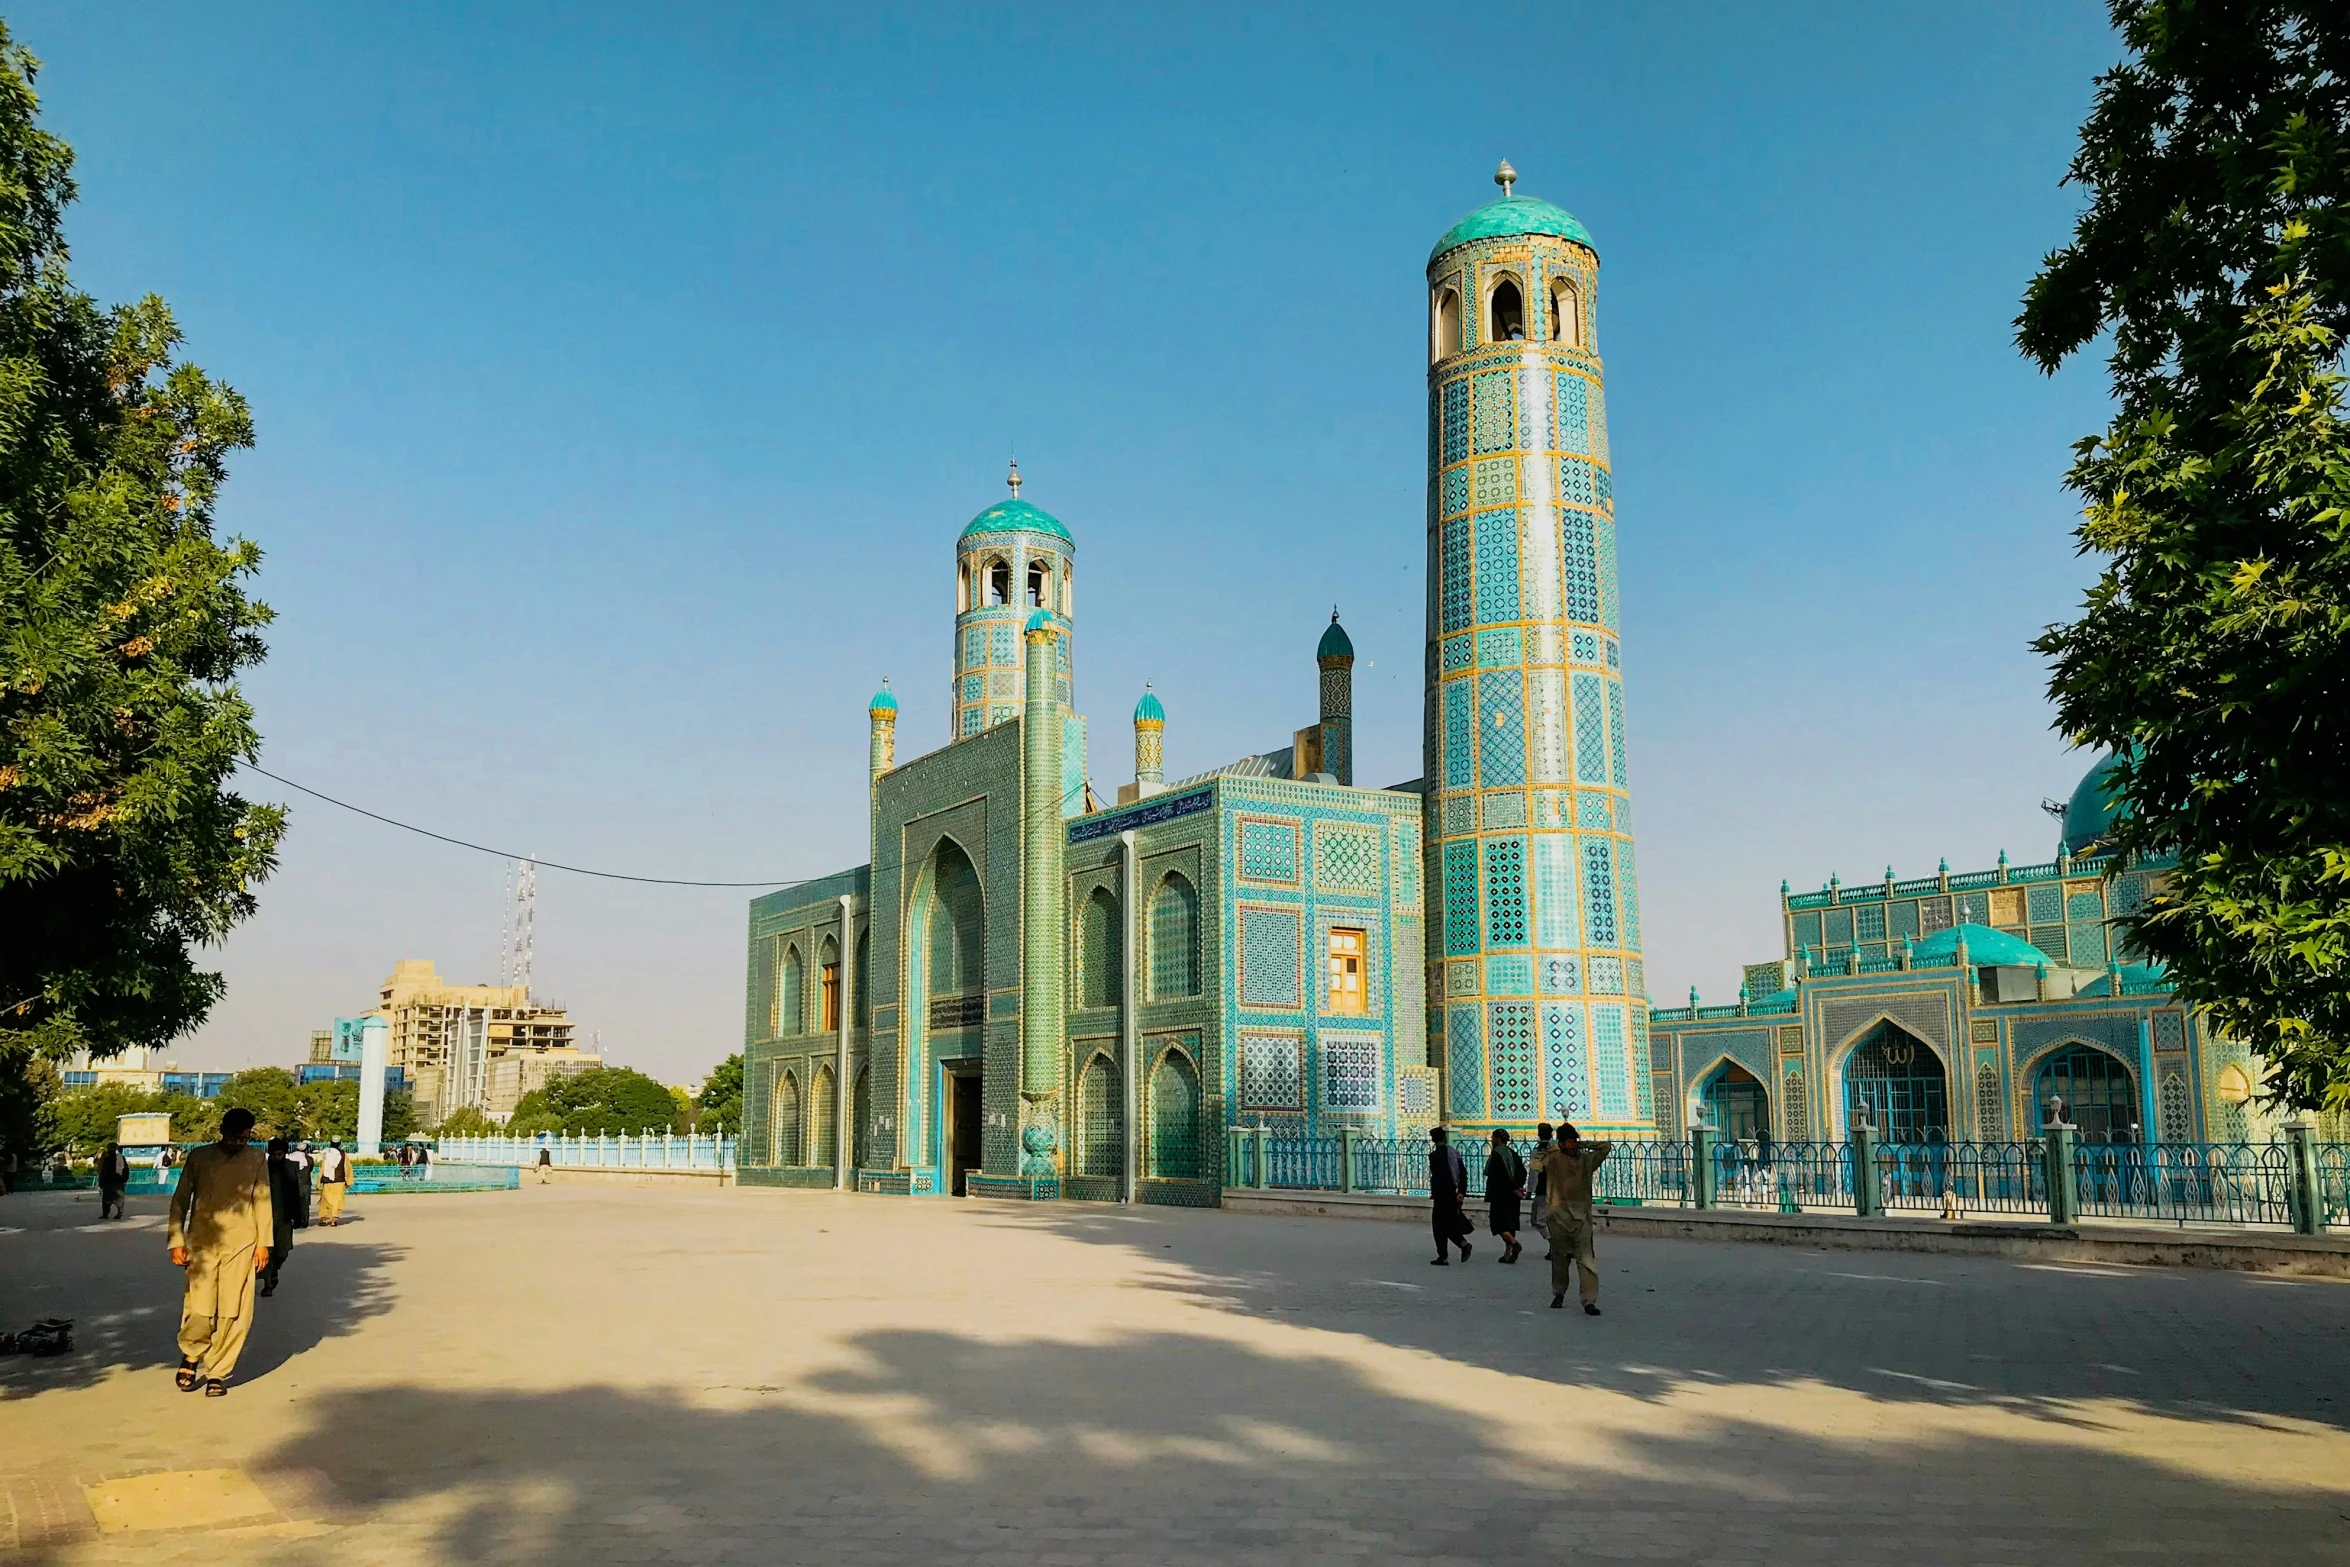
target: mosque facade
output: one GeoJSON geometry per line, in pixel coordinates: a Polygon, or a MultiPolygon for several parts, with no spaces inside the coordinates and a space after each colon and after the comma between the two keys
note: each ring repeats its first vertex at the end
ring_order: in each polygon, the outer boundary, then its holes
{"type": "MultiPolygon", "coordinates": [[[[2056,862],[1781,896],[1781,956],[1749,967],[1737,1005],[1652,1009],[1641,950],[1612,485],[1591,236],[1563,209],[1517,194],[1505,162],[1501,196],[1445,232],[1429,257],[1423,777],[1379,789],[1355,781],[1351,642],[1334,614],[1314,651],[1315,717],[1280,745],[1173,783],[1164,779],[1165,706],[1146,689],[1133,712],[1133,778],[1105,802],[1087,788],[1087,726],[1074,701],[1076,534],[1019,491],[978,513],[956,539],[949,735],[942,747],[900,760],[897,697],[885,686],[870,702],[868,863],[756,899],[750,907],[741,1180],[886,1192],[1216,1203],[1234,1126],[1297,1136],[1415,1137],[1441,1120],[1467,1133],[1567,1119],[1600,1137],[1676,1137],[1702,1119],[1743,1140],[1835,1140],[1861,1115],[1893,1138],[2029,1137],[2052,1090],[2111,1135],[2196,1139],[2244,1132],[2250,1069],[2114,944],[2106,921],[2142,900],[2158,868],[2112,866],[2098,851],[2101,824],[2071,823],[2056,862]]],[[[2094,774],[2074,813],[2099,809],[2094,774]]]]}

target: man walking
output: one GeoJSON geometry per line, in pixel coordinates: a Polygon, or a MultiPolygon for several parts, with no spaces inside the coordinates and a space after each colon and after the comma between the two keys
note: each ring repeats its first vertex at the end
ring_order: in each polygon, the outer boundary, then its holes
{"type": "Polygon", "coordinates": [[[1432,1226],[1437,1252],[1432,1265],[1449,1265],[1449,1245],[1457,1245],[1464,1263],[1471,1255],[1470,1233],[1474,1230],[1463,1209],[1466,1184],[1466,1166],[1460,1154],[1449,1146],[1447,1129],[1441,1126],[1430,1129],[1431,1146],[1428,1157],[1429,1186],[1432,1202],[1432,1226]]]}
{"type": "Polygon", "coordinates": [[[340,1142],[335,1140],[320,1158],[320,1190],[319,1211],[321,1225],[333,1228],[339,1223],[351,1176],[351,1163],[340,1142]]]}
{"type": "Polygon", "coordinates": [[[168,1237],[172,1262],[186,1270],[176,1386],[190,1392],[201,1383],[208,1397],[223,1397],[252,1322],[255,1274],[268,1263],[274,1228],[269,1169],[262,1153],[247,1143],[255,1118],[250,1110],[233,1107],[222,1116],[220,1141],[195,1150],[187,1158],[171,1205],[168,1237]]]}
{"type": "Polygon", "coordinates": [[[1593,1240],[1592,1184],[1595,1169],[1613,1152],[1611,1142],[1584,1143],[1572,1123],[1559,1126],[1556,1141],[1539,1163],[1546,1199],[1547,1232],[1550,1238],[1554,1310],[1563,1306],[1569,1279],[1578,1263],[1581,1269],[1580,1298],[1585,1314],[1595,1316],[1602,1314],[1597,1303],[1599,1289],[1593,1240]]]}
{"type": "Polygon", "coordinates": [[[116,1142],[109,1141],[96,1160],[96,1179],[101,1198],[101,1221],[124,1218],[124,1198],[130,1176],[130,1163],[116,1142]]]}
{"type": "Polygon", "coordinates": [[[259,1296],[270,1297],[276,1292],[282,1270],[293,1248],[293,1231],[299,1219],[302,1206],[301,1175],[291,1158],[291,1149],[287,1138],[272,1138],[267,1145],[267,1164],[271,1197],[271,1231],[267,1262],[260,1275],[259,1296]]]}
{"type": "MultiPolygon", "coordinates": [[[[1533,1227],[1548,1239],[1548,1223],[1542,1160],[1553,1145],[1554,1130],[1551,1123],[1542,1122],[1537,1125],[1537,1141],[1528,1165],[1531,1176],[1530,1196],[1533,1227]]],[[[1552,1254],[1546,1250],[1545,1261],[1550,1260],[1552,1254]]]]}

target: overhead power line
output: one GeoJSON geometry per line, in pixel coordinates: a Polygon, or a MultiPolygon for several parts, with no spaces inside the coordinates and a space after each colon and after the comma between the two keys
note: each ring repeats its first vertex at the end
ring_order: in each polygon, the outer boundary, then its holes
{"type": "Polygon", "coordinates": [[[505,849],[496,848],[461,839],[380,814],[283,777],[246,761],[239,764],[249,771],[311,797],[391,827],[430,838],[440,842],[509,860],[527,860],[533,865],[601,879],[652,885],[717,888],[777,888],[801,885],[814,878],[721,881],[632,875],[565,864],[505,849]]]}

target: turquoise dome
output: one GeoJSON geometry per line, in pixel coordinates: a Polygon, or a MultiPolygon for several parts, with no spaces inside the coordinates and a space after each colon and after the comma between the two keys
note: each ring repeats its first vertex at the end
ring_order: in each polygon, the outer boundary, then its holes
{"type": "Polygon", "coordinates": [[[1133,717],[1136,723],[1149,722],[1157,722],[1163,724],[1166,720],[1166,714],[1162,704],[1152,691],[1147,689],[1135,708],[1133,717]]]}
{"type": "Polygon", "coordinates": [[[2068,801],[2062,821],[2062,848],[2071,854],[2081,855],[2104,841],[2124,812],[2119,803],[2106,794],[2106,785],[2119,760],[2117,755],[2110,753],[2098,761],[2081,780],[2068,801]]]}
{"type": "Polygon", "coordinates": [[[1510,195],[1485,205],[1466,216],[1445,233],[1429,255],[1431,263],[1448,250],[1475,240],[1517,235],[1547,235],[1567,239],[1596,251],[1596,247],[1587,230],[1573,216],[1557,206],[1537,198],[1510,195]]]}
{"type": "Polygon", "coordinates": [[[1323,634],[1317,648],[1317,659],[1345,658],[1351,660],[1356,653],[1350,639],[1339,623],[1337,614],[1334,610],[1330,625],[1323,634]]]}
{"type": "Polygon", "coordinates": [[[1956,946],[1963,936],[1967,950],[1967,960],[1970,967],[2056,965],[2049,955],[2027,941],[1991,927],[1970,923],[1954,926],[1913,944],[1913,960],[1927,965],[1948,964],[1954,960],[1956,946]]]}
{"type": "Polygon", "coordinates": [[[974,517],[959,536],[964,539],[983,534],[1013,531],[1029,531],[1046,533],[1073,547],[1073,538],[1068,529],[1056,518],[1036,506],[1015,497],[997,503],[974,517]]]}
{"type": "Polygon", "coordinates": [[[895,715],[899,710],[899,705],[886,681],[869,702],[869,713],[877,717],[884,713],[895,715]]]}

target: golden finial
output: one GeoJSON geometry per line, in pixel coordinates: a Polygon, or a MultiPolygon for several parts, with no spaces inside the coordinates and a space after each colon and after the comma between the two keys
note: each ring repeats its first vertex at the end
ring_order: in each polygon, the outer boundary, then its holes
{"type": "Polygon", "coordinates": [[[1500,163],[1493,181],[1502,188],[1505,198],[1510,197],[1518,174],[1505,157],[1500,163]]]}
{"type": "Polygon", "coordinates": [[[1014,499],[1018,498],[1023,482],[1017,466],[1017,462],[1015,458],[1011,461],[1007,480],[1008,486],[1014,499]]]}

